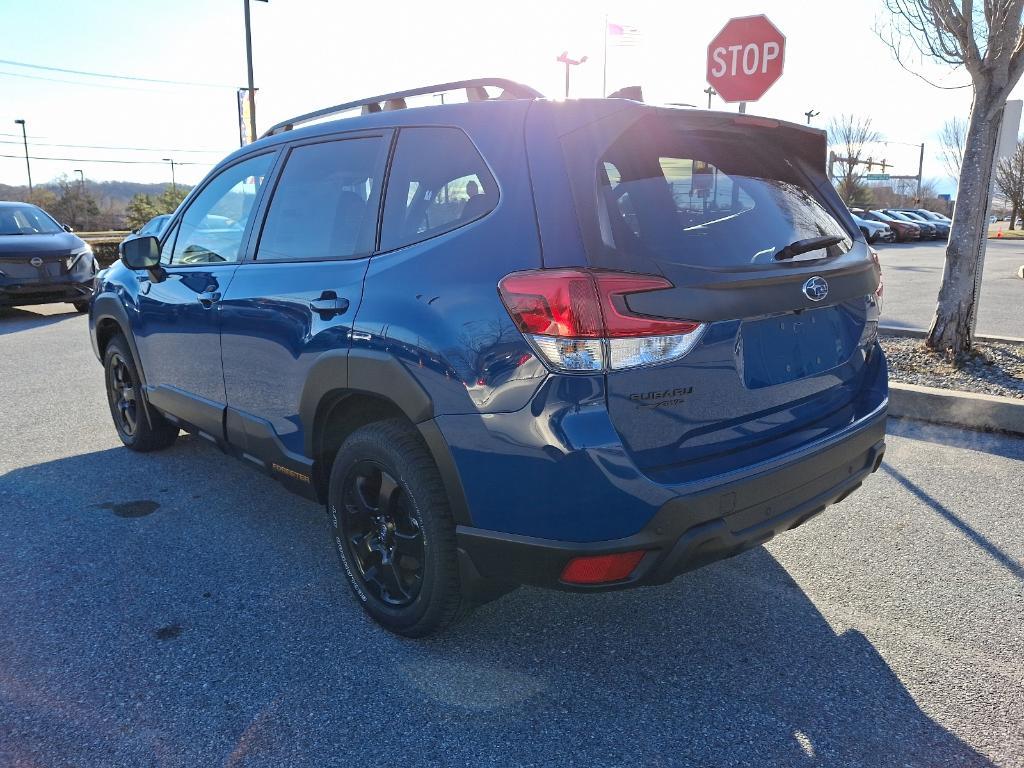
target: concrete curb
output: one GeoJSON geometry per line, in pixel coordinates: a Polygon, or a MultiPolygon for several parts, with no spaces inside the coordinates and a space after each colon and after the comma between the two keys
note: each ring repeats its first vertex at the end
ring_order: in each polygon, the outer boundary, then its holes
{"type": "Polygon", "coordinates": [[[1024,436],[1024,400],[955,390],[948,390],[895,382],[889,382],[889,416],[908,418],[929,422],[954,425],[977,430],[1002,432],[1024,436]]]}
{"type": "MultiPolygon", "coordinates": [[[[885,326],[880,325],[878,329],[880,335],[885,335],[909,338],[918,338],[922,339],[927,335],[927,331],[923,329],[908,328],[885,326]]],[[[1000,342],[1024,344],[1024,338],[1016,337],[981,335],[975,334],[975,341],[988,342],[1000,342]]]]}

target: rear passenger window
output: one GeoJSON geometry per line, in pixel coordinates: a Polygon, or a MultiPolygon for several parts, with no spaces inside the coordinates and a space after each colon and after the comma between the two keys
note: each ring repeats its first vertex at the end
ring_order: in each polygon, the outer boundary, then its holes
{"type": "Polygon", "coordinates": [[[332,141],[296,147],[290,153],[271,201],[256,256],[256,260],[304,260],[330,258],[349,258],[368,254],[373,247],[380,190],[380,175],[387,146],[382,137],[365,137],[332,141]]]}
{"type": "Polygon", "coordinates": [[[457,128],[420,127],[401,129],[388,183],[381,239],[381,250],[390,250],[421,241],[452,230],[482,217],[495,208],[498,198],[497,185],[478,152],[465,134],[457,128]]]}

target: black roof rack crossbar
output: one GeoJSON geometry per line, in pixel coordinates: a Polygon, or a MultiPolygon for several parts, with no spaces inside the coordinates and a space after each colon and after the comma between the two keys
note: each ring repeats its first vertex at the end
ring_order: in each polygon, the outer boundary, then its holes
{"type": "Polygon", "coordinates": [[[427,86],[358,100],[325,108],[301,115],[279,123],[267,130],[261,138],[275,135],[293,129],[297,126],[330,115],[362,107],[364,112],[380,112],[382,103],[385,109],[404,108],[406,98],[415,96],[441,93],[465,89],[470,100],[482,100],[487,98],[484,86],[500,87],[504,91],[499,98],[534,99],[543,98],[542,94],[531,87],[503,78],[480,78],[427,86]]]}

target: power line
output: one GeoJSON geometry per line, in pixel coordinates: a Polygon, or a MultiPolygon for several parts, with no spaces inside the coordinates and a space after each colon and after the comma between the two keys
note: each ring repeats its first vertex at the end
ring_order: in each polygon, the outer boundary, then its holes
{"type": "MultiPolygon", "coordinates": [[[[227,155],[229,151],[214,149],[186,149],[133,147],[101,145],[91,145],[52,143],[33,141],[33,146],[42,146],[72,148],[104,149],[109,150],[160,152],[191,153],[207,153],[223,155],[227,155]]],[[[22,141],[0,139],[0,144],[16,144],[20,145],[22,141]]]]}
{"type": "Polygon", "coordinates": [[[94,83],[84,82],[20,73],[6,72],[0,71],[0,76],[14,77],[21,78],[74,85],[84,87],[111,89],[122,91],[147,92],[153,93],[153,89],[147,89],[128,86],[121,86],[105,83],[94,83]]]}
{"type": "MultiPolygon", "coordinates": [[[[50,161],[94,163],[135,164],[150,164],[165,165],[164,161],[160,160],[151,160],[153,161],[139,160],[99,159],[83,158],[54,157],[44,156],[28,156],[31,160],[50,161]]],[[[214,163],[190,162],[185,161],[181,162],[176,161],[176,165],[189,165],[210,166],[214,163]]],[[[0,158],[24,159],[25,155],[18,155],[0,154],[0,158]]]]}
{"type": "Polygon", "coordinates": [[[80,75],[84,76],[152,83],[212,88],[235,88],[236,86],[231,85],[153,78],[125,75],[117,75],[34,64],[10,60],[0,59],[0,64],[10,65],[34,69],[80,75]]]}

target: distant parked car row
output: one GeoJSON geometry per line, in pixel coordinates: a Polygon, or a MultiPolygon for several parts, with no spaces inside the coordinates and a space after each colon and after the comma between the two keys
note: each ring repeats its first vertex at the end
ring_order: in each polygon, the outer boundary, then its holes
{"type": "Polygon", "coordinates": [[[876,210],[852,209],[854,217],[869,243],[882,242],[904,242],[921,240],[948,239],[950,230],[951,219],[943,215],[923,209],[903,208],[905,209],[882,209],[876,210]],[[889,239],[885,230],[877,231],[877,225],[883,225],[891,231],[892,239],[889,239]],[[876,225],[874,231],[867,225],[876,225]]]}

